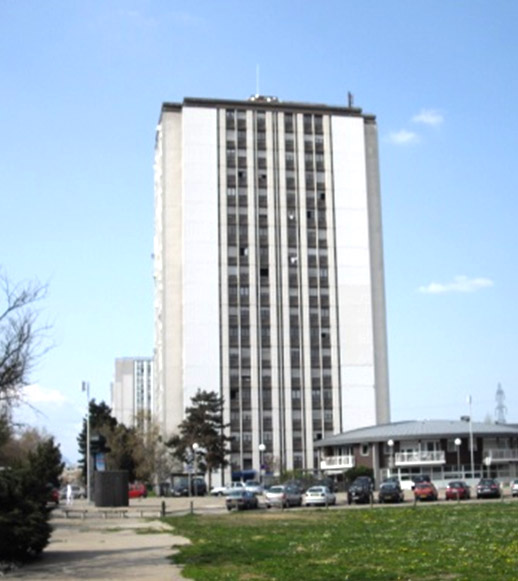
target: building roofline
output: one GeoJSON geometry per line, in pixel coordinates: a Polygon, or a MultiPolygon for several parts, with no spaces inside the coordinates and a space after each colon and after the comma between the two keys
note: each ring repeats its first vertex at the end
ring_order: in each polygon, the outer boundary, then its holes
{"type": "Polygon", "coordinates": [[[368,122],[374,123],[376,119],[375,115],[363,113],[361,108],[352,106],[329,105],[317,103],[287,101],[283,101],[273,97],[269,97],[253,96],[250,100],[236,100],[226,99],[204,98],[185,97],[182,103],[176,102],[163,102],[161,113],[168,112],[175,112],[181,111],[183,107],[202,107],[241,108],[263,110],[290,111],[327,114],[354,117],[362,117],[368,122]]]}
{"type": "MultiPolygon", "coordinates": [[[[314,442],[314,447],[320,447],[366,443],[375,443],[384,442],[390,439],[400,441],[435,438],[444,438],[460,436],[468,437],[470,433],[470,423],[462,420],[424,420],[422,421],[404,421],[372,426],[361,428],[338,434],[314,442]]],[[[507,424],[490,424],[482,422],[472,422],[473,437],[508,436],[518,436],[518,427],[507,424]]]]}

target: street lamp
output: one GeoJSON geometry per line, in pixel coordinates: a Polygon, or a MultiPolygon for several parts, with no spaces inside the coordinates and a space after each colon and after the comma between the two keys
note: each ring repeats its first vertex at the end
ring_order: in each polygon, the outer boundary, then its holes
{"type": "Polygon", "coordinates": [[[263,484],[263,455],[266,449],[266,445],[264,443],[260,443],[259,445],[260,459],[260,469],[259,473],[260,483],[263,484]]]}
{"type": "Polygon", "coordinates": [[[393,457],[394,441],[390,438],[387,443],[389,447],[390,452],[389,465],[389,476],[393,475],[392,474],[391,471],[394,465],[394,455],[393,457]]]}
{"type": "Polygon", "coordinates": [[[457,458],[457,469],[459,479],[461,477],[460,470],[460,447],[462,442],[460,438],[456,438],[454,442],[455,446],[456,446],[457,458]]]}
{"type": "Polygon", "coordinates": [[[199,449],[199,444],[195,442],[195,443],[192,444],[193,457],[194,461],[194,495],[197,496],[197,477],[196,479],[197,471],[197,453],[199,449]]]}
{"type": "Polygon", "coordinates": [[[490,455],[489,455],[484,458],[484,461],[483,461],[487,468],[487,475],[488,479],[491,475],[490,472],[490,468],[492,461],[492,459],[490,455]]]}
{"type": "Polygon", "coordinates": [[[86,462],[86,497],[88,504],[90,501],[90,491],[91,469],[90,437],[90,409],[89,405],[90,399],[90,386],[89,382],[83,381],[82,384],[82,391],[85,392],[86,390],[87,402],[86,434],[85,458],[86,462]]]}
{"type": "Polygon", "coordinates": [[[472,415],[472,398],[470,394],[467,398],[467,401],[469,405],[469,427],[470,447],[470,451],[471,473],[471,477],[475,479],[474,468],[474,447],[473,438],[472,415]]]}

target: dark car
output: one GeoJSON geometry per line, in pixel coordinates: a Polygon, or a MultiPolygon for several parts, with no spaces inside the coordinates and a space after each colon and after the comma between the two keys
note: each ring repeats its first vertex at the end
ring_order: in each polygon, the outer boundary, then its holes
{"type": "Polygon", "coordinates": [[[502,493],[501,492],[500,484],[497,480],[490,478],[482,478],[478,483],[476,488],[477,492],[477,498],[500,498],[502,493]]]}
{"type": "Polygon", "coordinates": [[[445,493],[445,500],[451,500],[470,499],[471,495],[471,491],[469,486],[465,482],[461,481],[452,481],[448,483],[445,493]]]}
{"type": "Polygon", "coordinates": [[[378,495],[378,501],[381,503],[394,502],[396,503],[403,502],[404,498],[404,493],[400,486],[399,482],[393,481],[388,481],[381,484],[380,489],[378,495]]]}
{"type": "Polygon", "coordinates": [[[373,498],[373,483],[371,477],[357,477],[347,491],[347,496],[348,504],[356,503],[359,504],[372,502],[373,498]]]}
{"type": "Polygon", "coordinates": [[[207,492],[207,486],[203,478],[193,478],[191,482],[191,494],[189,494],[189,480],[182,481],[178,483],[173,487],[172,494],[177,497],[184,496],[204,496],[207,492]]]}
{"type": "Polygon", "coordinates": [[[258,509],[258,500],[256,495],[252,492],[245,490],[236,489],[230,492],[226,498],[226,506],[228,511],[230,511],[234,508],[238,510],[253,509],[258,509]]]}

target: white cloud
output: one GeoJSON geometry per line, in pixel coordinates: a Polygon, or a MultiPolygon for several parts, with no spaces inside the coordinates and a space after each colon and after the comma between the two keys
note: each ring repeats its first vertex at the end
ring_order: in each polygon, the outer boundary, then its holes
{"type": "Polygon", "coordinates": [[[438,294],[452,292],[460,292],[464,293],[469,292],[473,292],[482,288],[492,287],[494,284],[492,280],[487,278],[469,278],[466,276],[456,276],[450,283],[439,283],[433,282],[425,286],[419,287],[419,292],[430,294],[438,294]]]}
{"type": "Polygon", "coordinates": [[[46,403],[61,404],[67,401],[64,395],[59,391],[55,389],[44,388],[38,384],[31,384],[33,385],[28,385],[23,388],[24,398],[28,403],[33,404],[46,403]]]}
{"type": "Polygon", "coordinates": [[[390,142],[397,145],[402,145],[411,144],[419,142],[419,137],[416,133],[403,129],[397,132],[393,132],[389,135],[388,140],[390,142]]]}
{"type": "Polygon", "coordinates": [[[432,126],[436,126],[442,124],[444,120],[443,115],[439,111],[431,109],[423,109],[420,113],[412,117],[412,122],[419,123],[432,126]]]}

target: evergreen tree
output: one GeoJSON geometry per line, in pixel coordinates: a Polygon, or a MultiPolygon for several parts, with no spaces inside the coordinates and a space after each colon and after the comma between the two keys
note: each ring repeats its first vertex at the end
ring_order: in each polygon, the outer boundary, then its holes
{"type": "Polygon", "coordinates": [[[29,452],[25,457],[21,457],[6,470],[0,471],[0,560],[26,560],[39,554],[48,544],[52,530],[49,521],[49,485],[57,486],[63,469],[59,447],[55,445],[53,437],[39,443],[35,450],[29,452]]]}
{"type": "Polygon", "coordinates": [[[224,400],[214,392],[210,392],[198,390],[196,394],[191,400],[192,405],[186,408],[184,419],[178,427],[178,432],[166,443],[172,450],[172,456],[184,464],[191,464],[193,460],[193,444],[197,444],[202,456],[197,463],[198,469],[203,472],[208,471],[209,489],[211,485],[211,471],[228,465],[227,457],[228,453],[227,443],[232,439],[225,435],[225,429],[229,427],[223,423],[223,408],[224,400]]]}

